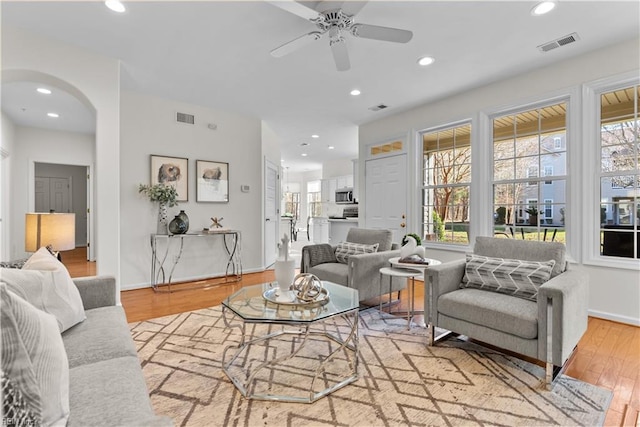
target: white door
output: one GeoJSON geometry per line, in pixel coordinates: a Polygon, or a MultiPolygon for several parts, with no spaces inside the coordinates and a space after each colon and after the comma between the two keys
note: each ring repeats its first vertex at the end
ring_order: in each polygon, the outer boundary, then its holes
{"type": "Polygon", "coordinates": [[[279,221],[278,196],[278,171],[275,165],[265,160],[265,189],[264,193],[265,197],[265,213],[264,236],[264,252],[265,266],[270,266],[275,263],[277,252],[277,230],[279,221]]]}
{"type": "Polygon", "coordinates": [[[407,163],[406,154],[399,155],[366,161],[365,170],[366,195],[365,212],[365,227],[376,229],[389,229],[393,231],[393,242],[399,242],[406,232],[407,216],[407,163]]]}
{"type": "Polygon", "coordinates": [[[52,210],[59,213],[67,213],[71,212],[71,178],[39,177],[35,177],[35,212],[48,212],[52,210]]]}

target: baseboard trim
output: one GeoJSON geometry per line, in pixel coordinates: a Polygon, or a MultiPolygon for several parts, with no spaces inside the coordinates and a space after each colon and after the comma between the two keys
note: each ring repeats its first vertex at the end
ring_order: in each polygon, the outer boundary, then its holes
{"type": "MultiPolygon", "coordinates": [[[[119,291],[125,291],[138,289],[149,288],[153,286],[149,283],[145,282],[146,283],[138,283],[123,285],[122,284],[119,291]]],[[[202,275],[204,276],[182,277],[176,280],[176,282],[184,282],[199,281],[212,278],[212,276],[208,275],[202,275]]],[[[252,269],[247,269],[243,270],[243,274],[247,274],[261,272],[266,270],[259,268],[254,268],[252,269]]]]}
{"type": "Polygon", "coordinates": [[[611,313],[603,312],[595,310],[589,310],[588,313],[589,316],[603,319],[631,325],[636,326],[640,326],[640,318],[634,318],[626,316],[623,316],[611,313]]]}

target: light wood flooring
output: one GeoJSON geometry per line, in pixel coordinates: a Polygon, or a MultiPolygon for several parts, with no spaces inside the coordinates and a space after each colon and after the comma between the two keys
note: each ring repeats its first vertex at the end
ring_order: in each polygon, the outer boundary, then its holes
{"type": "MultiPolygon", "coordinates": [[[[638,408],[640,408],[640,328],[597,318],[590,317],[587,330],[565,372],[569,376],[613,391],[614,395],[605,420],[606,426],[638,426],[638,408]]],[[[121,292],[121,300],[129,322],[140,321],[172,314],[218,305],[229,295],[242,287],[274,280],[274,274],[272,270],[259,273],[245,274],[241,282],[204,289],[190,290],[168,293],[156,293],[150,288],[121,292]]],[[[72,277],[78,277],[95,275],[96,269],[95,263],[86,262],[86,252],[84,248],[62,253],[63,262],[67,267],[72,277]]],[[[415,299],[416,310],[421,310],[423,306],[423,287],[416,285],[415,299]]],[[[394,311],[408,308],[408,292],[401,292],[399,304],[394,306],[394,311]]]]}

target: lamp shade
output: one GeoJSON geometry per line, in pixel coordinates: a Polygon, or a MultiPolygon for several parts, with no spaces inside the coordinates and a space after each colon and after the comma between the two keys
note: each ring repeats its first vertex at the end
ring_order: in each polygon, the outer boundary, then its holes
{"type": "Polygon", "coordinates": [[[35,252],[41,247],[51,245],[54,251],[61,251],[75,249],[75,213],[27,213],[25,219],[25,251],[30,252],[35,252]]]}

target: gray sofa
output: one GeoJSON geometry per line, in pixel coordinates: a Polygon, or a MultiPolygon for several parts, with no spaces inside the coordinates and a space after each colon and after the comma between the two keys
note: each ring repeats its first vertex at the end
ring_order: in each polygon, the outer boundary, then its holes
{"type": "Polygon", "coordinates": [[[156,416],[153,411],[137,354],[123,308],[116,305],[116,285],[113,277],[90,277],[73,279],[81,295],[87,319],[65,331],[62,336],[69,363],[69,383],[70,415],[67,426],[89,427],[100,426],[174,426],[170,418],[156,416]]]}
{"type": "MultiPolygon", "coordinates": [[[[379,243],[378,252],[358,254],[349,256],[347,264],[338,262],[335,254],[336,246],[325,244],[308,245],[302,248],[301,272],[314,274],[321,279],[359,290],[359,300],[363,301],[380,296],[380,268],[389,266],[389,259],[400,255],[400,250],[396,249],[397,245],[392,242],[393,235],[390,230],[352,228],[348,231],[346,242],[369,245],[379,243]]],[[[391,292],[400,291],[406,287],[406,279],[393,278],[391,292]]],[[[390,291],[386,282],[382,292],[390,291]]]]}
{"type": "Polygon", "coordinates": [[[433,344],[434,326],[545,362],[546,368],[546,382],[550,386],[554,376],[566,362],[586,330],[588,318],[588,276],[582,271],[567,269],[564,244],[556,242],[543,242],[487,237],[477,237],[473,254],[489,257],[545,262],[554,259],[555,263],[549,280],[541,285],[534,301],[506,294],[471,288],[460,288],[465,275],[466,259],[430,267],[425,273],[431,284],[431,292],[425,292],[425,307],[428,307],[431,344],[433,344]]]}

